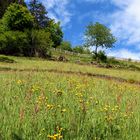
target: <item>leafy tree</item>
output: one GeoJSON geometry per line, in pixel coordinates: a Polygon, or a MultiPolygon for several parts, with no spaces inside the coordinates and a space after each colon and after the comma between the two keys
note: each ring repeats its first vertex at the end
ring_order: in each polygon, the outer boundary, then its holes
{"type": "Polygon", "coordinates": [[[51,38],[54,43],[53,47],[55,48],[59,46],[61,43],[63,39],[63,34],[62,30],[60,26],[60,22],[56,23],[55,22],[54,20],[49,20],[48,25],[46,27],[46,31],[49,32],[50,32],[51,36],[51,38]]]}
{"type": "Polygon", "coordinates": [[[94,23],[89,24],[86,28],[85,36],[86,40],[84,41],[86,41],[86,45],[89,47],[91,47],[95,46],[95,51],[94,51],[96,58],[97,56],[99,46],[100,47],[105,48],[109,48],[113,47],[113,45],[116,41],[116,39],[111,33],[110,29],[103,25],[97,22],[98,23],[92,24],[94,23]]]}
{"type": "Polygon", "coordinates": [[[63,33],[59,22],[57,23],[55,23],[55,21],[47,17],[47,12],[44,5],[37,0],[34,0],[30,1],[29,5],[29,9],[33,16],[34,16],[35,22],[34,27],[37,29],[44,29],[47,31],[45,32],[50,32],[51,39],[53,42],[53,47],[55,48],[61,44],[63,37],[63,33]]]}
{"type": "Polygon", "coordinates": [[[82,46],[77,46],[73,48],[73,52],[79,53],[83,54],[81,53],[84,53],[84,50],[82,46]]]}
{"type": "Polygon", "coordinates": [[[45,7],[37,0],[33,0],[30,4],[30,11],[28,10],[26,6],[23,6],[24,2],[23,0],[12,0],[9,2],[15,2],[9,6],[6,11],[4,15],[0,21],[0,53],[12,55],[36,56],[43,57],[48,57],[50,54],[50,50],[51,46],[56,47],[61,44],[63,36],[63,33],[60,26],[60,23],[55,23],[55,21],[50,19],[47,17],[47,13],[45,7]]]}
{"type": "Polygon", "coordinates": [[[7,6],[8,8],[11,3],[16,3],[24,5],[26,5],[24,1],[25,0],[0,0],[0,17],[1,19],[4,14],[7,8],[7,6]]]}
{"type": "Polygon", "coordinates": [[[53,43],[50,37],[50,33],[43,30],[33,30],[31,36],[32,40],[31,38],[32,42],[31,47],[32,51],[31,52],[35,55],[41,57],[45,57],[43,58],[50,56],[50,51],[49,53],[51,46],[52,48],[53,43]]]}
{"type": "Polygon", "coordinates": [[[15,4],[11,4],[8,8],[2,19],[3,23],[5,26],[6,28],[7,26],[7,30],[16,30],[23,31],[25,29],[31,29],[33,26],[33,18],[31,14],[30,13],[27,8],[21,5],[14,3],[15,4]]]}
{"type": "Polygon", "coordinates": [[[72,51],[72,47],[70,42],[66,41],[63,41],[59,47],[57,47],[63,50],[72,51]]]}
{"type": "Polygon", "coordinates": [[[10,55],[19,55],[23,54],[24,56],[24,49],[27,48],[28,48],[28,37],[26,33],[18,31],[5,31],[4,33],[0,33],[0,53],[10,55]]]}
{"type": "Polygon", "coordinates": [[[47,16],[47,12],[45,7],[42,3],[37,0],[31,0],[29,4],[29,9],[34,18],[35,22],[34,26],[36,27],[34,28],[42,28],[46,27],[47,23],[49,19],[47,16]]]}

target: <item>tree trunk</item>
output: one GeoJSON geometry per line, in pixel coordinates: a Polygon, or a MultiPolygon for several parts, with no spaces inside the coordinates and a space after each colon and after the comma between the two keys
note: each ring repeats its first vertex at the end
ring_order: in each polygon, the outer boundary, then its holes
{"type": "Polygon", "coordinates": [[[95,49],[95,56],[97,60],[98,55],[97,48],[98,50],[98,46],[96,46],[95,49]]]}

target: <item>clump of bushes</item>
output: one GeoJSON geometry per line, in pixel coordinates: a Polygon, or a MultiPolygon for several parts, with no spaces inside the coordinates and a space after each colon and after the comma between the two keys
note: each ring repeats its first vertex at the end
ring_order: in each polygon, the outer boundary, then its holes
{"type": "Polygon", "coordinates": [[[13,63],[17,62],[16,61],[6,56],[0,56],[0,62],[13,63]]]}
{"type": "Polygon", "coordinates": [[[97,54],[93,53],[93,61],[97,61],[95,62],[97,63],[99,67],[112,68],[123,69],[136,70],[140,71],[140,67],[138,67],[132,64],[127,63],[123,61],[116,60],[114,57],[109,57],[111,58],[107,57],[107,56],[104,51],[99,51],[97,54]]]}
{"type": "Polygon", "coordinates": [[[104,51],[99,51],[96,55],[93,51],[93,60],[95,60],[100,63],[106,63],[107,61],[107,56],[104,51]]]}

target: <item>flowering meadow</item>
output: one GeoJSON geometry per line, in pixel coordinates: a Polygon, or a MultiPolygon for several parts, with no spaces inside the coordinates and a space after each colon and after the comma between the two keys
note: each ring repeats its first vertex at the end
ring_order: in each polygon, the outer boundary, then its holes
{"type": "Polygon", "coordinates": [[[103,79],[77,74],[72,74],[35,71],[1,71],[0,74],[0,140],[139,140],[140,138],[140,86],[138,85],[123,82],[123,83],[107,79],[103,79]]]}

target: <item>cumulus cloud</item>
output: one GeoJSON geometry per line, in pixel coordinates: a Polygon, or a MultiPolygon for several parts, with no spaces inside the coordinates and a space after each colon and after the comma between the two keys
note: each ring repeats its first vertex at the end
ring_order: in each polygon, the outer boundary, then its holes
{"type": "Polygon", "coordinates": [[[68,24],[70,22],[72,14],[71,13],[69,10],[70,0],[42,0],[43,3],[46,7],[48,11],[49,16],[57,21],[61,21],[61,25],[64,26],[68,24]]]}
{"type": "Polygon", "coordinates": [[[107,52],[108,56],[111,56],[119,58],[125,58],[129,59],[130,58],[136,60],[140,60],[140,51],[139,53],[133,52],[127,49],[121,49],[119,50],[115,51],[117,50],[113,51],[109,51],[107,52]]]}
{"type": "MultiPolygon", "coordinates": [[[[72,14],[69,9],[70,1],[72,0],[38,0],[43,3],[47,9],[49,17],[53,19],[55,19],[56,22],[60,21],[62,26],[64,27],[66,25],[71,21],[72,14]]],[[[24,1],[28,2],[31,0],[26,0],[24,1]]]]}
{"type": "Polygon", "coordinates": [[[117,11],[113,14],[111,16],[112,19],[111,28],[113,32],[119,39],[119,40],[123,41],[128,45],[136,45],[140,43],[140,13],[140,1],[138,0],[132,0],[134,1],[126,0],[125,2],[121,0],[113,0],[114,4],[120,8],[122,8],[121,9],[117,11]]]}

